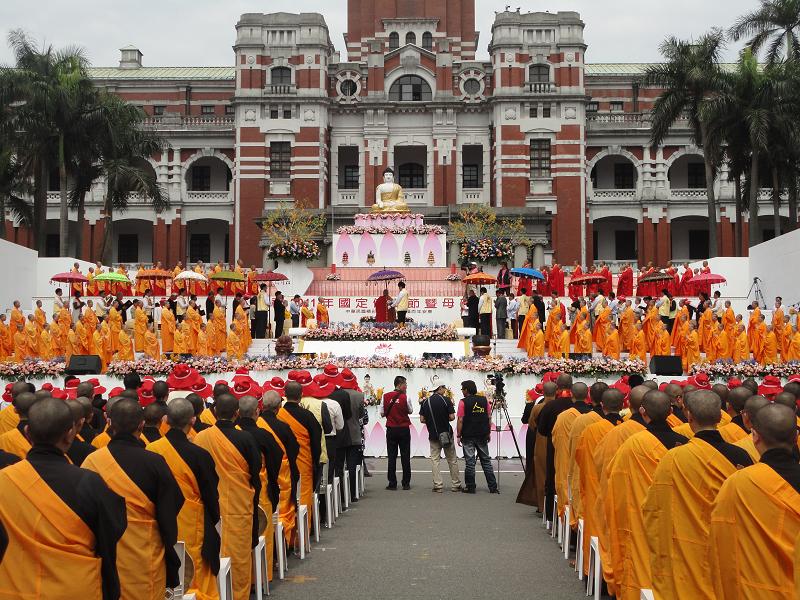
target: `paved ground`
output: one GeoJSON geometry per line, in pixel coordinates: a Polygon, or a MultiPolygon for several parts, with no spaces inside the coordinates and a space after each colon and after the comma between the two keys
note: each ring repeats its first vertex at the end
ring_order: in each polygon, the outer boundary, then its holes
{"type": "Polygon", "coordinates": [[[412,462],[413,475],[411,491],[385,491],[385,460],[370,461],[374,476],[366,480],[367,496],[341,517],[332,530],[323,529],[320,542],[304,562],[291,558],[289,578],[273,583],[272,597],[284,599],[474,599],[533,598],[547,600],[583,598],[583,587],[563,557],[557,544],[545,532],[533,509],[514,503],[522,478],[519,462],[504,461],[503,468],[513,472],[503,472],[500,477],[500,495],[490,495],[479,470],[477,495],[449,492],[449,476],[444,473],[445,493],[431,493],[430,462],[420,459],[412,462]]]}

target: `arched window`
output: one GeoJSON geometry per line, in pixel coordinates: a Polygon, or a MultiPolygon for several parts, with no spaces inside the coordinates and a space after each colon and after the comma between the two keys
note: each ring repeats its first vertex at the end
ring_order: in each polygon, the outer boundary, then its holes
{"type": "Polygon", "coordinates": [[[414,101],[428,101],[432,100],[432,95],[431,88],[425,80],[416,75],[404,75],[396,80],[391,86],[389,94],[389,101],[396,101],[407,102],[414,101]]]}
{"type": "Polygon", "coordinates": [[[550,70],[549,66],[536,64],[537,65],[530,65],[529,70],[529,83],[550,83],[550,70]]]}
{"type": "Polygon", "coordinates": [[[420,189],[425,188],[425,171],[424,166],[418,163],[405,163],[399,166],[399,180],[398,182],[401,187],[409,189],[420,189]]]}
{"type": "Polygon", "coordinates": [[[273,67],[270,72],[270,83],[274,85],[280,84],[287,85],[291,84],[291,69],[287,67],[273,67]]]}
{"type": "Polygon", "coordinates": [[[405,43],[408,44],[416,44],[416,36],[414,32],[409,32],[406,34],[405,43]]]}
{"type": "Polygon", "coordinates": [[[389,36],[389,48],[392,49],[397,49],[399,46],[399,34],[396,32],[391,32],[389,36]]]}
{"type": "Polygon", "coordinates": [[[428,50],[432,50],[432,34],[429,32],[424,32],[422,36],[422,48],[428,50]]]}

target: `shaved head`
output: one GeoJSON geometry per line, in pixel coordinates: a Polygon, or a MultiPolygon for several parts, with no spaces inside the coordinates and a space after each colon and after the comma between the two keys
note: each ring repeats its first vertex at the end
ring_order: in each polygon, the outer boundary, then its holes
{"type": "Polygon", "coordinates": [[[153,395],[156,400],[160,400],[165,401],[169,394],[169,387],[166,381],[160,380],[154,383],[152,389],[153,395]]]}
{"type": "Polygon", "coordinates": [[[624,402],[624,394],[619,390],[615,388],[608,388],[603,392],[601,400],[604,412],[609,413],[617,413],[622,410],[624,402]]]}
{"type": "Polygon", "coordinates": [[[76,391],[76,395],[90,398],[94,398],[94,385],[88,381],[78,384],[76,391]]]}
{"type": "Polygon", "coordinates": [[[239,399],[239,407],[240,417],[255,419],[258,415],[258,400],[254,396],[246,395],[239,399]]]}
{"type": "Polygon", "coordinates": [[[231,394],[222,394],[216,399],[215,408],[217,418],[221,420],[233,420],[235,417],[239,409],[239,400],[231,394]]]}
{"type": "Polygon", "coordinates": [[[717,394],[723,402],[726,402],[729,395],[729,389],[727,385],[718,383],[712,386],[711,390],[717,394]]]}
{"type": "Polygon", "coordinates": [[[753,426],[757,436],[754,441],[761,454],[766,450],[777,448],[783,448],[791,451],[796,443],[797,432],[795,411],[781,405],[771,404],[762,408],[756,413],[753,426]]]}
{"type": "Polygon", "coordinates": [[[648,418],[652,421],[658,421],[665,420],[670,413],[671,409],[670,397],[663,392],[656,390],[650,390],[644,397],[642,401],[642,406],[648,418]]]}
{"type": "Polygon", "coordinates": [[[742,385],[743,386],[750,389],[753,394],[758,394],[758,385],[754,378],[750,377],[743,380],[742,385]]]}
{"type": "Polygon", "coordinates": [[[600,405],[603,397],[604,392],[610,388],[606,382],[599,381],[592,384],[589,393],[593,404],[600,405]]]}
{"type": "Polygon", "coordinates": [[[737,414],[743,410],[746,402],[753,394],[749,388],[740,385],[729,392],[727,400],[729,404],[737,414]]]}
{"type": "Polygon", "coordinates": [[[265,392],[262,396],[262,406],[264,411],[268,411],[275,412],[280,408],[282,402],[280,396],[275,390],[270,390],[265,392]]]}
{"type": "Polygon", "coordinates": [[[585,383],[578,382],[572,385],[571,390],[572,396],[575,401],[585,401],[589,393],[589,389],[585,383]]]}
{"type": "Polygon", "coordinates": [[[84,418],[88,420],[93,416],[93,407],[91,399],[86,397],[79,396],[76,400],[82,407],[84,411],[84,418]]]}
{"type": "Polygon", "coordinates": [[[683,397],[683,389],[680,385],[674,384],[668,384],[663,391],[670,397],[673,402],[679,397],[683,397]]]}
{"type": "Polygon", "coordinates": [[[74,424],[72,411],[64,401],[51,398],[47,398],[36,403],[31,407],[27,425],[28,434],[34,444],[42,444],[57,445],[72,429],[74,424]]]}
{"type": "Polygon", "coordinates": [[[557,392],[557,385],[553,382],[546,382],[542,384],[543,395],[548,398],[554,397],[557,392]]]}
{"type": "Polygon", "coordinates": [[[11,393],[12,399],[16,399],[16,397],[23,393],[29,392],[30,391],[28,383],[23,381],[18,381],[13,384],[11,389],[11,393]]]}
{"type": "Polygon", "coordinates": [[[170,426],[177,429],[184,429],[189,426],[195,414],[194,408],[191,402],[186,399],[178,398],[169,403],[167,410],[167,421],[170,426]]]}
{"type": "Polygon", "coordinates": [[[82,405],[76,400],[67,400],[66,403],[72,415],[73,419],[73,423],[76,425],[81,422],[84,418],[84,410],[82,405]]]}
{"type": "Polygon", "coordinates": [[[783,386],[783,390],[790,393],[794,394],[794,396],[800,398],[800,382],[796,381],[790,381],[783,386]]]}
{"type": "Polygon", "coordinates": [[[632,411],[637,411],[642,404],[643,399],[645,395],[651,391],[651,387],[644,385],[637,386],[632,389],[630,393],[629,400],[630,406],[632,411]]]}
{"type": "Polygon", "coordinates": [[[228,394],[230,391],[228,384],[216,383],[213,389],[213,396],[215,400],[222,394],[228,394]]]}
{"type": "Polygon", "coordinates": [[[797,406],[796,402],[797,400],[794,394],[784,391],[776,395],[774,399],[774,403],[782,405],[793,410],[796,410],[797,406]]]}
{"type": "Polygon", "coordinates": [[[697,390],[686,396],[684,403],[685,408],[689,413],[691,419],[701,428],[715,428],[721,419],[721,399],[716,393],[710,390],[697,390]]]}
{"type": "Polygon", "coordinates": [[[557,376],[556,385],[559,390],[567,390],[571,389],[573,384],[573,380],[571,375],[566,373],[562,373],[557,376]]]}
{"type": "Polygon", "coordinates": [[[37,401],[40,400],[53,397],[51,392],[48,390],[39,390],[33,393],[37,401]]]}
{"type": "Polygon", "coordinates": [[[125,389],[120,393],[120,397],[123,398],[134,400],[138,402],[139,397],[136,391],[131,389],[125,389]]]}
{"type": "Polygon", "coordinates": [[[146,425],[152,427],[158,427],[167,412],[166,408],[160,403],[155,402],[148,405],[144,408],[143,414],[146,425]]]}
{"type": "Polygon", "coordinates": [[[195,416],[199,416],[205,408],[205,404],[201,396],[195,393],[189,393],[185,398],[185,400],[189,401],[193,407],[195,416]]]}
{"type": "Polygon", "coordinates": [[[647,380],[642,383],[642,385],[646,387],[650,390],[656,390],[658,389],[658,385],[656,381],[652,380],[647,380]]]}
{"type": "Polygon", "coordinates": [[[110,421],[115,434],[135,434],[144,421],[144,416],[143,411],[138,401],[128,398],[121,398],[111,407],[110,416],[110,421]]]}
{"type": "Polygon", "coordinates": [[[743,421],[749,431],[752,429],[755,415],[759,410],[771,402],[765,397],[760,395],[756,395],[750,397],[746,402],[742,413],[743,421]]]}
{"type": "Polygon", "coordinates": [[[14,400],[13,404],[15,409],[21,420],[27,419],[30,410],[32,406],[42,399],[36,397],[35,394],[29,392],[25,392],[18,395],[14,400]]]}

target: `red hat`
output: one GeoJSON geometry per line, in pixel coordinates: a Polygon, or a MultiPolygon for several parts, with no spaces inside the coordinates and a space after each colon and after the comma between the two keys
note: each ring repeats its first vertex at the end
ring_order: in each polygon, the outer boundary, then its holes
{"type": "Polygon", "coordinates": [[[109,394],[109,398],[117,397],[118,396],[122,393],[123,389],[122,387],[115,387],[111,389],[109,394]]]}
{"type": "Polygon", "coordinates": [[[152,403],[155,399],[153,394],[153,390],[154,380],[151,378],[145,378],[142,383],[138,390],[139,400],[140,405],[144,407],[152,403]]]}
{"type": "Polygon", "coordinates": [[[290,370],[287,375],[287,380],[290,381],[298,381],[299,377],[300,371],[296,370],[290,370]]]}
{"type": "Polygon", "coordinates": [[[66,382],[64,390],[66,394],[68,399],[75,399],[77,396],[77,387],[81,382],[77,379],[72,379],[66,382]]]}
{"type": "Polygon", "coordinates": [[[742,380],[736,377],[730,377],[727,381],[727,385],[729,389],[733,389],[742,385],[742,380]]]}
{"type": "Polygon", "coordinates": [[[357,379],[353,373],[349,368],[344,368],[339,375],[338,385],[340,388],[360,391],[358,384],[357,379]]]}
{"type": "Polygon", "coordinates": [[[51,393],[52,397],[56,399],[65,400],[67,399],[67,395],[65,391],[61,389],[57,388],[52,388],[51,393]]]}
{"type": "Polygon", "coordinates": [[[242,382],[246,383],[247,382],[251,382],[256,383],[249,374],[245,373],[238,373],[233,376],[232,381],[234,385],[237,383],[242,382]]]}
{"type": "Polygon", "coordinates": [[[542,383],[549,382],[555,382],[560,374],[561,373],[555,372],[547,372],[543,374],[542,383]]]}
{"type": "Polygon", "coordinates": [[[105,387],[101,386],[98,378],[92,378],[87,380],[87,382],[92,383],[94,387],[93,394],[95,396],[104,394],[107,391],[105,387]]]}
{"type": "Polygon", "coordinates": [[[759,385],[758,390],[759,394],[766,396],[771,396],[780,393],[783,389],[779,378],[773,375],[769,375],[763,378],[762,385],[759,385]]]}
{"type": "Polygon", "coordinates": [[[41,390],[50,391],[52,391],[54,388],[53,384],[48,382],[49,383],[45,383],[41,386],[41,390]]]}
{"type": "Polygon", "coordinates": [[[219,380],[217,380],[214,385],[222,385],[229,386],[229,384],[227,380],[221,379],[219,380]]]}
{"type": "Polygon", "coordinates": [[[246,367],[242,366],[241,366],[236,369],[235,374],[238,375],[249,375],[249,371],[246,367]]]}
{"type": "Polygon", "coordinates": [[[2,395],[2,400],[8,403],[12,402],[11,390],[13,386],[13,383],[7,383],[5,387],[5,389],[2,395]]]}
{"type": "Polygon", "coordinates": [[[197,381],[191,386],[190,391],[196,394],[205,399],[210,397],[213,391],[211,385],[205,381],[204,377],[199,377],[197,381]]]}
{"type": "Polygon", "coordinates": [[[179,390],[184,391],[190,389],[192,385],[196,382],[199,376],[197,370],[182,363],[178,363],[172,370],[172,371],[167,378],[167,383],[171,390],[179,390]]]}
{"type": "Polygon", "coordinates": [[[799,374],[796,373],[789,376],[788,379],[789,382],[795,381],[800,382],[800,374],[799,374]]]}
{"type": "Polygon", "coordinates": [[[259,397],[261,394],[261,388],[252,380],[241,380],[236,382],[231,389],[231,392],[238,400],[245,396],[252,396],[259,397]]]}
{"type": "Polygon", "coordinates": [[[264,383],[262,387],[262,391],[274,391],[283,396],[285,392],[285,381],[277,375],[270,380],[264,383]]]}
{"type": "Polygon", "coordinates": [[[711,384],[708,375],[705,373],[698,373],[697,375],[691,376],[687,379],[687,383],[693,385],[699,389],[707,390],[711,390],[711,384]]]}
{"type": "Polygon", "coordinates": [[[306,395],[321,399],[329,397],[331,393],[335,391],[336,385],[327,377],[325,373],[320,373],[314,377],[312,383],[308,387],[310,388],[306,395]]]}
{"type": "Polygon", "coordinates": [[[531,391],[533,391],[536,395],[541,396],[543,395],[543,383],[541,382],[536,384],[535,385],[533,389],[534,390],[529,390],[528,394],[532,399],[536,399],[531,395],[531,391]]]}
{"type": "Polygon", "coordinates": [[[616,389],[621,392],[624,396],[624,400],[626,405],[629,399],[630,389],[631,389],[627,382],[626,377],[623,377],[612,384],[608,387],[616,389]]]}

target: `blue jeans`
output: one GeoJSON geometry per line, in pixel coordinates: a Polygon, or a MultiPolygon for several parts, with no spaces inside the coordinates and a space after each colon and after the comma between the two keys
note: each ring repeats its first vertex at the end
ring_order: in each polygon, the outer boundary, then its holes
{"type": "Polygon", "coordinates": [[[483,471],[490,491],[497,489],[497,484],[493,470],[490,456],[488,452],[488,443],[486,440],[470,439],[462,439],[462,445],[464,453],[465,463],[464,475],[465,485],[467,489],[474,490],[476,486],[475,481],[475,473],[476,457],[480,459],[481,466],[483,471]]]}

